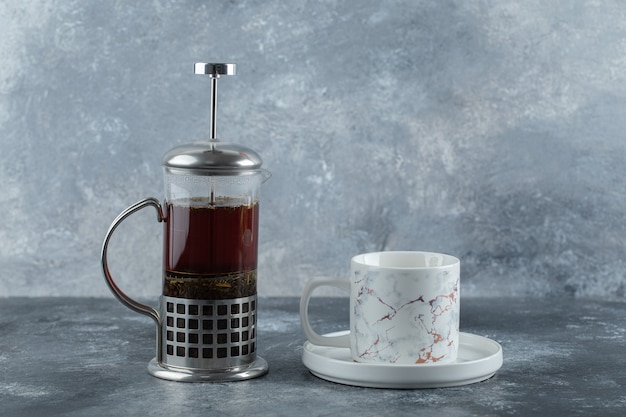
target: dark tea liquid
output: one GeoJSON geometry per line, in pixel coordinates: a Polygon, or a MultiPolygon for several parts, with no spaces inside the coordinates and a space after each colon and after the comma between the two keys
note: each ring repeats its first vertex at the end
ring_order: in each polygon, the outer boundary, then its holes
{"type": "Polygon", "coordinates": [[[164,295],[176,297],[198,299],[230,299],[250,296],[256,294],[257,243],[259,210],[258,202],[251,205],[227,206],[218,200],[215,205],[179,205],[168,203],[168,215],[165,227],[164,258],[164,295]]]}

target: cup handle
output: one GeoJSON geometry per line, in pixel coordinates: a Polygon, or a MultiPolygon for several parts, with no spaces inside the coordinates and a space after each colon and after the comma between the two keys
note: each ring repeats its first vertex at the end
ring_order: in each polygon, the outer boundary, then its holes
{"type": "Polygon", "coordinates": [[[342,348],[349,348],[349,334],[337,336],[323,336],[315,332],[311,327],[308,314],[308,308],[311,295],[314,289],[323,286],[327,286],[349,290],[350,288],[350,282],[347,280],[343,280],[323,278],[314,278],[305,285],[300,302],[300,315],[302,327],[305,334],[310,343],[321,346],[337,347],[342,348]]]}
{"type": "Polygon", "coordinates": [[[133,311],[146,315],[154,319],[157,325],[159,325],[159,314],[157,310],[151,307],[136,301],[127,295],[119,288],[111,275],[108,265],[107,255],[109,242],[113,233],[122,221],[135,212],[148,206],[153,206],[157,211],[158,216],[157,220],[161,222],[165,220],[162,207],[157,199],[153,198],[147,198],[136,203],[121,212],[112,223],[108,230],[103,243],[101,254],[101,261],[105,278],[110,289],[116,298],[133,311]]]}

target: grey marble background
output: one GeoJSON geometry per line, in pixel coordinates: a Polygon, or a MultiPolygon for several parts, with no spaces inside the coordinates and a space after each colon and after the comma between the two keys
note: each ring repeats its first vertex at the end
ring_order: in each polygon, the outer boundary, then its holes
{"type": "MultiPolygon", "coordinates": [[[[463,295],[597,296],[624,299],[626,278],[626,3],[619,1],[545,1],[541,0],[423,1],[135,1],[5,0],[0,5],[0,296],[110,296],[101,274],[98,251],[110,222],[123,208],[146,196],[163,197],[161,156],[175,145],[208,137],[208,80],[193,75],[194,61],[230,61],[238,64],[238,76],[220,79],[219,138],[257,148],[274,177],[263,187],[259,257],[259,295],[298,295],[309,277],[346,275],[350,256],[366,251],[409,249],[442,251],[461,257],[463,295]]],[[[111,244],[111,267],[122,288],[135,297],[153,297],[161,292],[161,229],[152,210],[139,213],[120,227],[111,244]]]]}

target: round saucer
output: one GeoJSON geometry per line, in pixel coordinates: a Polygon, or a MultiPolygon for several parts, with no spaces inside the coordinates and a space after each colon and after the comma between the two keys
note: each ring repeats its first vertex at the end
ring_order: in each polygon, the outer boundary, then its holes
{"type": "MultiPolygon", "coordinates": [[[[302,360],[305,366],[317,377],[336,383],[363,387],[405,389],[450,387],[471,384],[491,378],[502,365],[503,361],[502,348],[498,343],[486,337],[460,332],[460,345],[457,359],[454,363],[406,365],[371,363],[360,363],[352,360],[349,349],[314,345],[307,341],[304,345],[302,360]]],[[[335,336],[349,333],[347,331],[329,333],[325,336],[335,336]]]]}

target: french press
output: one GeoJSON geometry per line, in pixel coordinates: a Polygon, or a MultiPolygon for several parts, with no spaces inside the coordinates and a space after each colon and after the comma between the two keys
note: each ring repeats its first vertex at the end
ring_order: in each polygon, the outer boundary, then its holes
{"type": "Polygon", "coordinates": [[[101,260],[106,281],[115,296],[130,309],[153,318],[157,326],[157,353],[148,366],[148,371],[156,377],[178,381],[224,381],[245,380],[263,375],[269,370],[266,361],[257,355],[257,261],[260,187],[269,177],[269,172],[261,168],[262,160],[256,152],[246,147],[219,141],[216,136],[217,81],[220,76],[236,74],[236,64],[195,63],[195,73],[208,75],[211,81],[210,126],[210,139],[176,147],[165,154],[163,161],[165,189],[165,202],[162,206],[156,198],[147,198],[127,208],[112,223],[103,242],[101,260]],[[164,223],[163,288],[158,310],[133,300],[119,288],[111,275],[107,261],[107,250],[110,239],[117,226],[132,213],[149,206],[156,208],[158,221],[164,223]]]}

